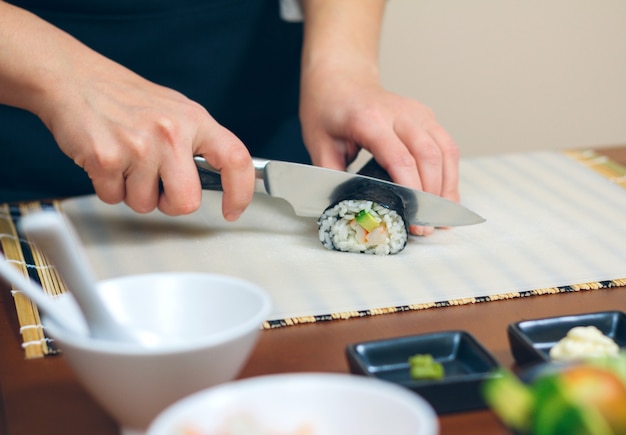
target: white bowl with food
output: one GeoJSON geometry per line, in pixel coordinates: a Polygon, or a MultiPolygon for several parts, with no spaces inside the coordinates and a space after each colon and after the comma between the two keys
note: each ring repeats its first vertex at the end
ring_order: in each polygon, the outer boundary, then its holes
{"type": "Polygon", "coordinates": [[[174,402],[197,391],[229,381],[235,378],[248,358],[256,342],[263,322],[269,314],[271,307],[270,297],[263,289],[249,282],[225,276],[203,273],[158,273],[122,277],[99,282],[98,291],[108,309],[119,324],[154,334],[159,339],[150,345],[102,339],[91,337],[76,305],[69,294],[62,295],[57,302],[66,309],[74,328],[63,327],[44,317],[45,330],[53,339],[83,385],[110,415],[119,422],[123,434],[143,433],[157,414],[174,402]]]}
{"type": "Polygon", "coordinates": [[[146,435],[233,435],[238,434],[271,435],[343,435],[348,434],[371,435],[389,434],[400,435],[434,435],[438,433],[438,420],[433,408],[420,396],[406,389],[384,381],[354,375],[323,373],[292,373],[261,376],[234,381],[197,393],[179,401],[160,414],[150,427],[146,435]]]}

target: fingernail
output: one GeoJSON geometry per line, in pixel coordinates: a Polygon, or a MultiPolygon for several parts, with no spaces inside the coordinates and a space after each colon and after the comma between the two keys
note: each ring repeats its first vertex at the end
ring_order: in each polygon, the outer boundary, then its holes
{"type": "Polygon", "coordinates": [[[426,236],[430,235],[434,233],[434,227],[423,227],[422,235],[425,236],[426,236]]]}
{"type": "Polygon", "coordinates": [[[224,217],[227,221],[232,222],[237,220],[242,215],[244,210],[227,210],[229,211],[224,211],[224,217]]]}
{"type": "Polygon", "coordinates": [[[415,225],[410,225],[409,228],[409,232],[413,235],[418,236],[422,236],[423,234],[423,227],[415,225]]]}

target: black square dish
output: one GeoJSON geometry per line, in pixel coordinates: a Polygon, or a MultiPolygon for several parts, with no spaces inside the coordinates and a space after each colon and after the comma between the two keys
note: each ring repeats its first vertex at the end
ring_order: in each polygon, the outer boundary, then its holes
{"type": "Polygon", "coordinates": [[[568,331],[577,326],[595,326],[605,335],[613,339],[621,349],[626,346],[626,315],[619,311],[607,311],[563,316],[522,321],[509,325],[507,329],[508,338],[512,353],[517,364],[521,366],[532,363],[549,362],[551,359],[549,355],[550,349],[560,340],[565,337],[568,331]]]}
{"type": "Polygon", "coordinates": [[[492,376],[498,364],[494,357],[469,333],[462,331],[447,331],[442,332],[351,344],[345,349],[351,373],[373,377],[401,385],[417,393],[430,403],[438,414],[486,408],[480,389],[484,380],[492,376]],[[443,365],[445,374],[442,380],[414,380],[410,378],[408,358],[417,354],[431,354],[435,360],[443,365]]]}

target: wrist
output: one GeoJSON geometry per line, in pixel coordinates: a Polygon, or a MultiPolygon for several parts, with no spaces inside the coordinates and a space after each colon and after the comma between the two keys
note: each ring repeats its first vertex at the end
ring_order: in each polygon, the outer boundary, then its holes
{"type": "Polygon", "coordinates": [[[303,3],[305,11],[304,40],[301,65],[303,78],[310,77],[329,79],[340,77],[352,77],[364,82],[379,83],[378,57],[380,32],[384,3],[380,0],[305,0],[303,3]]]}
{"type": "Polygon", "coordinates": [[[3,18],[0,22],[0,103],[20,108],[31,112],[39,116],[42,109],[53,94],[58,93],[64,78],[72,77],[73,73],[71,62],[73,53],[63,49],[68,43],[75,43],[71,37],[28,11],[0,1],[0,14],[3,18]]]}

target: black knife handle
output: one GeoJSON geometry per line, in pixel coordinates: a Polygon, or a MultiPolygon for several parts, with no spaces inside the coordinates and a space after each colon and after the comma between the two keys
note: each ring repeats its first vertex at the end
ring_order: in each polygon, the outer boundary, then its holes
{"type": "MultiPolygon", "coordinates": [[[[212,166],[203,158],[198,156],[194,158],[200,178],[202,189],[206,190],[223,191],[223,187],[221,181],[221,177],[218,170],[212,166]]],[[[255,172],[255,178],[256,180],[254,190],[255,192],[267,194],[269,193],[266,187],[265,178],[265,171],[266,167],[270,162],[269,160],[253,157],[252,161],[255,172]]]]}
{"type": "MultiPolygon", "coordinates": [[[[204,190],[223,191],[220,174],[217,172],[209,170],[204,168],[199,165],[196,165],[198,172],[201,184],[202,189],[204,190]]],[[[163,183],[160,179],[159,182],[159,188],[160,192],[164,192],[163,183]]]]}
{"type": "Polygon", "coordinates": [[[221,177],[219,173],[215,172],[203,168],[197,167],[201,183],[202,189],[204,190],[223,191],[223,187],[221,181],[221,177]]]}

